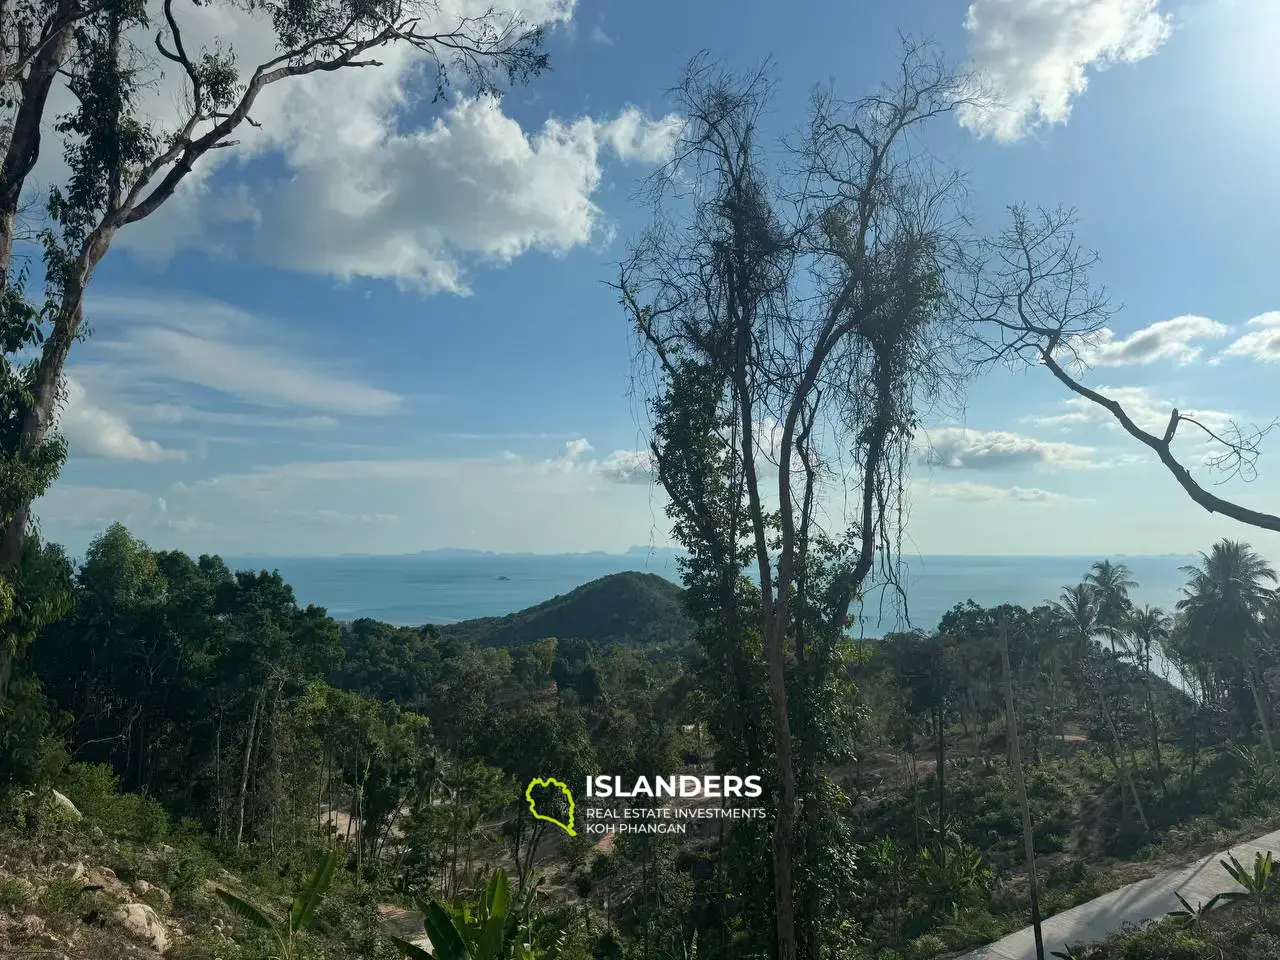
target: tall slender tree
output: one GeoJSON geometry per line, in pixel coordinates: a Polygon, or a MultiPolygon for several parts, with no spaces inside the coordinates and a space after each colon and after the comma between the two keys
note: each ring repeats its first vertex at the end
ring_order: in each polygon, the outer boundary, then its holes
{"type": "Polygon", "coordinates": [[[1251,691],[1264,745],[1273,762],[1276,758],[1271,728],[1270,705],[1258,649],[1267,638],[1266,617],[1275,603],[1277,576],[1276,569],[1248,545],[1238,541],[1223,539],[1201,556],[1200,563],[1182,568],[1189,578],[1177,606],[1190,642],[1207,658],[1235,666],[1251,691]]]}
{"type": "Polygon", "coordinates": [[[673,161],[655,183],[655,224],[622,268],[617,290],[657,378],[653,453],[658,481],[667,489],[677,530],[689,551],[731,571],[753,563],[758,607],[741,632],[759,640],[768,682],[776,805],[771,855],[777,960],[818,956],[816,917],[796,922],[797,786],[819,785],[821,753],[795,723],[800,680],[820,688],[856,600],[876,565],[892,581],[904,476],[919,405],[956,378],[944,276],[957,257],[956,178],[908,159],[908,143],[922,126],[956,108],[969,88],[926,48],[908,46],[897,78],[876,94],[850,104],[825,93],[815,98],[806,137],[792,155],[802,175],[783,183],[772,171],[759,125],[770,87],[763,74],[740,80],[697,61],[677,92],[688,121],[673,161]],[[845,529],[822,530],[824,491],[844,487],[857,505],[845,529]],[[667,202],[692,183],[692,205],[667,202]],[[724,543],[725,527],[743,539],[724,543]]]}

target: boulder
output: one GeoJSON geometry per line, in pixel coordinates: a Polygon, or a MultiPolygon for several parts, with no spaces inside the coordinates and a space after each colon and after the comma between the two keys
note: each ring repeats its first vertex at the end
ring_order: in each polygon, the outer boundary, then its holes
{"type": "Polygon", "coordinates": [[[82,819],[82,814],[71,800],[67,796],[56,790],[52,790],[52,798],[55,804],[70,818],[77,821],[82,819]]]}
{"type": "Polygon", "coordinates": [[[152,884],[145,880],[139,879],[134,882],[131,886],[132,890],[138,897],[143,898],[151,897],[154,899],[158,899],[167,905],[171,902],[168,892],[162,888],[152,884]]]}
{"type": "Polygon", "coordinates": [[[77,862],[61,863],[55,865],[51,872],[53,875],[74,881],[83,880],[87,873],[87,869],[84,863],[76,861],[77,862]]]}
{"type": "Polygon", "coordinates": [[[113,919],[127,935],[161,954],[165,953],[169,946],[169,934],[163,923],[153,908],[146,904],[133,902],[120,905],[113,913],[113,919]]]}

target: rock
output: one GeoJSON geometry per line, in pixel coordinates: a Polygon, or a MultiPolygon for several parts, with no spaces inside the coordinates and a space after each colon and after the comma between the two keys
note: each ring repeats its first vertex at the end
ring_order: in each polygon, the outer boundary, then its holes
{"type": "Polygon", "coordinates": [[[82,814],[75,805],[68,797],[56,790],[52,790],[52,798],[57,806],[70,818],[77,821],[82,819],[82,814]]]}
{"type": "Polygon", "coordinates": [[[88,870],[83,862],[73,862],[71,863],[61,863],[56,865],[51,872],[55,875],[74,881],[84,879],[88,870]]]}
{"type": "Polygon", "coordinates": [[[169,946],[168,932],[158,915],[149,905],[140,903],[125,903],[116,908],[112,918],[128,935],[153,949],[158,953],[164,954],[169,946]]]}
{"type": "Polygon", "coordinates": [[[100,888],[102,893],[118,901],[123,902],[129,900],[129,891],[119,880],[114,871],[107,867],[91,867],[85,873],[81,879],[86,886],[100,888]]]}
{"type": "Polygon", "coordinates": [[[148,882],[144,880],[138,879],[132,885],[132,890],[137,895],[144,898],[149,896],[160,900],[167,906],[172,902],[169,893],[164,889],[148,882]]]}
{"type": "Polygon", "coordinates": [[[158,852],[165,857],[173,857],[177,852],[175,848],[165,843],[160,843],[157,847],[158,852]]]}

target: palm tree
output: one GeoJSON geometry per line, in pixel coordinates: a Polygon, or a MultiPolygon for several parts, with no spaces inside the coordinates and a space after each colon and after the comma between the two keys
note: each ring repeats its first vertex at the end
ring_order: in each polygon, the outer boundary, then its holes
{"type": "Polygon", "coordinates": [[[1083,582],[1092,588],[1097,606],[1097,617],[1103,633],[1109,639],[1113,654],[1117,653],[1117,643],[1123,641],[1126,622],[1131,611],[1131,602],[1129,598],[1129,590],[1138,586],[1127,566],[1123,564],[1114,564],[1109,560],[1094,562],[1083,582]]]}
{"type": "Polygon", "coordinates": [[[1129,630],[1134,642],[1133,646],[1142,674],[1149,722],[1153,756],[1162,790],[1164,790],[1165,778],[1159,741],[1159,733],[1151,682],[1152,674],[1151,667],[1153,648],[1158,646],[1163,650],[1170,635],[1171,626],[1169,616],[1159,607],[1147,606],[1129,616],[1129,630]]]}
{"type": "Polygon", "coordinates": [[[1077,662],[1081,676],[1091,684],[1115,747],[1116,763],[1122,778],[1121,792],[1127,784],[1144,831],[1149,831],[1149,825],[1129,767],[1124,745],[1111,713],[1101,681],[1090,678],[1089,663],[1095,640],[1100,635],[1105,635],[1106,628],[1100,619],[1095,586],[1088,582],[1065,587],[1059,601],[1052,605],[1059,620],[1060,636],[1068,645],[1077,662]]]}
{"type": "Polygon", "coordinates": [[[1265,621],[1276,600],[1277,571],[1246,543],[1224,539],[1213,545],[1209,554],[1202,553],[1200,564],[1181,568],[1189,577],[1177,606],[1185,621],[1189,639],[1206,658],[1235,665],[1242,671],[1252,693],[1264,743],[1270,759],[1276,759],[1257,648],[1266,636],[1265,621]]]}

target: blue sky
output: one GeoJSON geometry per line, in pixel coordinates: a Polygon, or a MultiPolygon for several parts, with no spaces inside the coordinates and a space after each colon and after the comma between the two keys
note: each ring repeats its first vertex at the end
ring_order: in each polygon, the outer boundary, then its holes
{"type": "MultiPolygon", "coordinates": [[[[985,70],[1008,105],[1004,112],[938,127],[932,144],[965,171],[977,225],[995,231],[1011,202],[1076,206],[1081,239],[1104,257],[1096,275],[1123,305],[1088,377],[1154,424],[1175,404],[1212,422],[1267,422],[1280,412],[1280,292],[1274,266],[1280,183],[1274,176],[1280,122],[1280,8],[1267,0],[906,0],[891,4],[803,0],[790,4],[519,0],[531,17],[547,22],[552,71],[494,104],[466,98],[430,105],[410,59],[393,53],[380,70],[348,71],[269,91],[243,147],[205,170],[155,219],[125,229],[95,279],[87,310],[94,335],[74,348],[62,427],[72,451],[60,481],[36,508],[44,532],[76,551],[113,519],[157,546],[229,554],[399,553],[441,547],[560,552],[669,542],[660,493],[634,468],[644,443],[644,406],[631,387],[631,334],[605,283],[648,214],[633,198],[637,180],[662,159],[679,124],[664,93],[701,49],[742,70],[771,57],[778,87],[768,119],[777,134],[798,126],[813,84],[829,82],[848,97],[867,92],[896,68],[899,31],[935,39],[951,58],[985,70]]],[[[1224,535],[1244,537],[1276,557],[1263,534],[1210,516],[1192,505],[1168,475],[1091,411],[1079,408],[1043,370],[991,374],[971,384],[964,405],[929,426],[934,455],[915,469],[906,550],[920,553],[1189,553],[1224,535]]],[[[252,23],[207,7],[187,11],[192,27],[228,37],[245,62],[265,51],[252,23]]],[[[1253,483],[1226,489],[1262,509],[1276,509],[1280,453],[1273,453],[1253,483]]],[[[154,90],[154,112],[162,122],[174,91],[154,90]]],[[[55,181],[59,165],[46,157],[39,172],[55,181]]]]}

